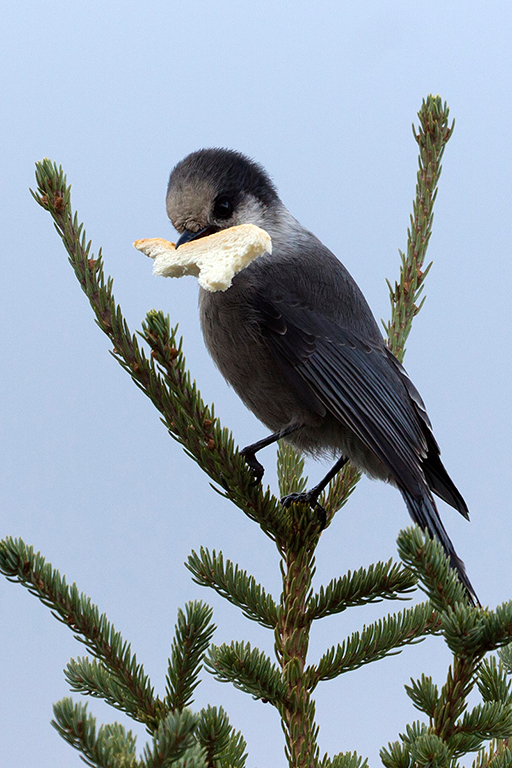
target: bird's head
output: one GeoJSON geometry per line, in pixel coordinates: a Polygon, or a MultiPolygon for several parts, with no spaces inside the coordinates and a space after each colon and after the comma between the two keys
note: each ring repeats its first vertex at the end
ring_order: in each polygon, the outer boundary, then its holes
{"type": "Polygon", "coordinates": [[[267,210],[280,201],[271,179],[261,166],[236,151],[223,149],[203,149],[189,155],[177,164],[170,176],[167,194],[167,213],[173,225],[180,235],[176,247],[188,241],[237,225],[250,223],[264,227],[267,210]]]}

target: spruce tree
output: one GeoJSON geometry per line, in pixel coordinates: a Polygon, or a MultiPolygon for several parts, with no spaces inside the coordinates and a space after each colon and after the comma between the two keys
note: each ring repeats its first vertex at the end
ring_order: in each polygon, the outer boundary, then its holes
{"type": "MultiPolygon", "coordinates": [[[[512,672],[512,602],[491,610],[469,606],[463,589],[439,545],[414,526],[398,534],[399,562],[380,562],[348,572],[315,591],[312,586],[319,537],[328,535],[333,516],[346,504],[359,479],[359,473],[347,464],[320,499],[328,518],[322,522],[309,507],[296,503],[285,509],[270,492],[256,485],[228,429],[221,426],[212,406],[205,404],[185,365],[183,345],[168,317],[159,311],[149,311],[139,333],[132,334],[112,293],[112,279],[105,277],[101,252],[94,257],[82,226],[71,207],[70,190],[62,169],[47,159],[37,164],[35,200],[51,215],[78,280],[91,305],[98,325],[114,345],[111,353],[158,410],[165,428],[210,478],[216,491],[226,497],[255,523],[254,536],[267,535],[275,545],[282,575],[282,593],[275,598],[241,567],[204,546],[191,554],[186,564],[195,582],[211,589],[236,606],[248,620],[257,622],[274,634],[274,659],[240,639],[218,646],[213,643],[212,611],[204,602],[188,602],[178,613],[163,695],[159,697],[130,646],[90,600],[22,540],[8,538],[0,544],[0,570],[9,580],[22,584],[45,604],[87,649],[89,655],[70,660],[64,672],[72,693],[99,698],[147,728],[147,743],[137,751],[135,736],[116,721],[99,727],[82,699],[65,698],[54,706],[53,726],[90,767],[141,768],[164,766],[208,768],[241,768],[247,764],[246,743],[221,707],[211,706],[194,711],[194,693],[203,667],[220,681],[232,684],[258,701],[273,705],[282,724],[287,760],[292,768],[364,768],[368,762],[353,752],[320,756],[314,696],[318,684],[381,659],[433,634],[446,643],[453,657],[443,682],[425,675],[406,683],[406,692],[423,716],[380,751],[385,768],[457,767],[466,754],[476,752],[473,768],[512,766],[512,691],[509,677],[512,672]],[[402,609],[358,630],[324,653],[315,665],[307,659],[312,622],[373,602],[404,600],[418,587],[425,593],[425,601],[402,609]],[[470,706],[467,697],[478,691],[481,702],[470,706]]],[[[400,277],[390,289],[391,319],[385,326],[389,347],[402,361],[412,322],[423,303],[422,290],[430,266],[424,267],[444,149],[454,129],[448,122],[448,109],[439,97],[429,96],[422,105],[414,135],[419,147],[419,171],[405,254],[400,252],[400,277]]],[[[277,454],[280,495],[304,489],[304,461],[291,447],[281,443],[277,454]]]]}

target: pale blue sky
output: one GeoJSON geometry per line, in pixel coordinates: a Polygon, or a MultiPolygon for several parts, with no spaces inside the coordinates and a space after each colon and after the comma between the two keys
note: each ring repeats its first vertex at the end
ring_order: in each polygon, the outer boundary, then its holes
{"type": "MultiPolygon", "coordinates": [[[[446,99],[458,124],[445,155],[430,252],[435,264],[427,281],[427,304],[414,324],[405,364],[427,404],[446,466],[471,507],[470,525],[441,503],[441,512],[481,600],[493,606],[512,597],[510,471],[510,329],[512,154],[511,66],[512,10],[509,2],[294,2],[84,2],[41,1],[12,4],[3,12],[2,90],[4,107],[2,225],[3,238],[1,535],[21,536],[86,592],[125,635],[161,693],[176,609],[188,599],[202,598],[214,605],[218,642],[245,638],[271,651],[271,634],[239,617],[235,609],[193,584],[182,564],[193,547],[219,549],[278,593],[279,573],[274,549],[254,525],[209,489],[208,480],[169,438],[154,409],[109,355],[107,340],[96,327],[49,218],[29,197],[34,161],[47,156],[63,165],[73,186],[73,202],[115,282],[115,293],[134,331],[152,306],[167,310],[183,331],[188,362],[203,394],[243,446],[266,433],[215,371],[204,349],[197,321],[197,281],[154,279],[149,261],[130,246],[136,238],[174,235],[165,215],[164,197],[169,171],[186,153],[204,146],[230,146],[251,155],[268,169],[289,209],[342,259],[360,285],[378,318],[389,316],[385,277],[396,278],[414,192],[417,158],[410,127],[424,96],[433,91],[446,99]]],[[[69,657],[84,654],[69,632],[20,587],[0,580],[0,736],[3,764],[59,768],[83,765],[50,727],[51,703],[68,694],[62,671],[69,657]]],[[[321,751],[356,750],[378,765],[378,749],[417,716],[402,686],[423,671],[442,682],[448,657],[437,639],[319,688],[318,713],[321,751]]],[[[317,584],[364,564],[394,556],[396,534],[410,520],[398,492],[365,479],[320,544],[317,584]]],[[[249,741],[249,765],[284,767],[282,736],[274,710],[208,678],[198,691],[197,704],[222,704],[249,741]]],[[[312,657],[384,611],[378,606],[320,622],[313,633],[312,657]]],[[[122,718],[93,700],[89,707],[104,722],[122,718]]],[[[275,489],[271,449],[262,456],[275,489]]],[[[324,467],[311,464],[311,477],[320,477],[324,467]]]]}

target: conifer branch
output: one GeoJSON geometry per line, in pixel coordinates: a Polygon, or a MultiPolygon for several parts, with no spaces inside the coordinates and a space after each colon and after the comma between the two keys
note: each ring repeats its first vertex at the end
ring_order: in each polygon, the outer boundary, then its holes
{"type": "MultiPolygon", "coordinates": [[[[493,650],[507,646],[512,642],[512,601],[508,601],[499,606],[493,611],[485,610],[485,616],[486,620],[484,624],[483,637],[484,648],[488,651],[493,650]]],[[[500,652],[500,658],[508,669],[509,648],[503,648],[500,652]]]]}
{"type": "Polygon", "coordinates": [[[367,568],[361,568],[353,573],[349,571],[345,576],[332,580],[326,588],[322,586],[317,594],[312,595],[308,603],[308,615],[311,621],[342,612],[348,608],[373,602],[377,602],[387,599],[406,599],[399,596],[408,595],[416,587],[417,580],[413,572],[390,560],[386,563],[380,562],[371,565],[367,568]]]}
{"type": "Polygon", "coordinates": [[[216,768],[217,763],[216,760],[228,749],[232,730],[227,716],[223,709],[209,706],[199,713],[198,723],[196,730],[196,738],[204,751],[206,766],[209,768],[216,768]]]}
{"type": "MultiPolygon", "coordinates": [[[[477,681],[477,686],[484,702],[497,701],[503,703],[512,704],[512,686],[508,676],[507,670],[501,660],[497,660],[495,656],[490,656],[484,660],[480,666],[477,681]]],[[[504,652],[512,650],[510,644],[500,651],[500,656],[504,652]]]]}
{"type": "Polygon", "coordinates": [[[414,765],[429,766],[441,768],[448,768],[451,762],[449,749],[445,743],[439,737],[432,733],[427,732],[416,738],[411,738],[409,743],[410,753],[410,759],[414,765]]]}
{"type": "Polygon", "coordinates": [[[113,679],[112,700],[116,699],[117,686],[121,686],[125,691],[122,708],[135,719],[153,728],[157,720],[161,704],[155,696],[149,679],[131,651],[129,644],[125,642],[104,614],[100,614],[97,608],[88,597],[78,591],[75,583],[68,587],[65,579],[38,553],[34,555],[33,548],[18,540],[8,538],[0,543],[0,571],[11,581],[22,584],[45,605],[51,609],[53,615],[72,630],[75,636],[109,671],[113,679]]]}
{"type": "MultiPolygon", "coordinates": [[[[197,742],[194,745],[186,750],[178,760],[174,760],[165,763],[165,768],[169,765],[173,768],[210,768],[207,764],[204,750],[197,742]]],[[[220,761],[217,768],[230,768],[229,764],[226,766],[220,761]]]]}
{"type": "Polygon", "coordinates": [[[457,721],[467,707],[467,698],[474,686],[474,677],[480,660],[465,659],[455,656],[452,666],[448,669],[447,680],[441,690],[440,698],[432,719],[436,735],[446,742],[457,730],[457,721]]]}
{"type": "Polygon", "coordinates": [[[442,546],[436,539],[432,539],[416,525],[401,531],[397,540],[399,553],[404,563],[417,574],[419,582],[439,614],[443,636],[448,646],[457,657],[481,660],[486,653],[506,645],[512,641],[512,600],[497,607],[494,611],[468,605],[465,590],[451,566],[442,546]]]}
{"type": "Polygon", "coordinates": [[[319,768],[368,768],[368,763],[367,759],[364,759],[355,752],[348,752],[344,753],[340,753],[330,758],[326,754],[319,765],[319,768]]]}
{"type": "Polygon", "coordinates": [[[283,584],[278,623],[275,630],[275,652],[282,671],[282,679],[286,689],[285,705],[281,713],[286,742],[285,750],[290,766],[297,768],[314,768],[319,759],[319,750],[317,742],[318,728],[315,722],[315,705],[309,690],[305,673],[311,623],[307,610],[314,570],[314,556],[320,533],[319,521],[313,513],[302,505],[292,504],[288,510],[293,533],[287,542],[281,567],[283,584]]]}
{"type": "Polygon", "coordinates": [[[211,645],[205,663],[215,678],[221,682],[230,682],[237,688],[255,697],[270,703],[279,708],[286,701],[286,689],[276,666],[272,664],[270,658],[256,648],[252,649],[250,643],[239,642],[219,646],[211,645]]]}
{"type": "Polygon", "coordinates": [[[273,540],[277,536],[286,537],[288,533],[281,510],[269,489],[263,492],[261,485],[255,486],[253,475],[248,469],[245,461],[236,448],[231,432],[220,427],[220,422],[214,415],[214,409],[204,405],[199,392],[186,367],[182,347],[182,340],[176,341],[176,329],[171,329],[169,318],[159,311],[153,310],[148,312],[142,326],[143,336],[151,349],[151,357],[158,363],[162,382],[165,423],[171,436],[183,445],[186,453],[200,465],[204,471],[224,488],[222,495],[231,500],[250,518],[259,524],[264,532],[273,540]]]}
{"type": "Polygon", "coordinates": [[[105,281],[101,251],[95,259],[91,253],[91,241],[87,242],[83,225],[78,222],[77,214],[72,213],[69,187],[62,169],[48,160],[36,164],[37,193],[31,192],[35,200],[51,214],[58,232],[69,255],[69,260],[95,314],[97,324],[113,343],[113,356],[129,374],[135,383],[151,400],[162,416],[163,422],[173,437],[185,447],[186,451],[216,483],[225,489],[225,494],[252,519],[259,523],[266,534],[274,539],[276,530],[286,536],[286,531],[281,529],[281,518],[276,500],[269,491],[263,492],[260,486],[254,486],[253,477],[244,460],[235,449],[231,433],[221,427],[211,407],[205,405],[186,368],[181,341],[176,339],[176,329],[171,329],[169,321],[161,312],[150,311],[143,326],[143,335],[152,350],[150,359],[139,347],[137,337],[131,333],[112,292],[113,282],[110,277],[105,281]]]}
{"type": "Polygon", "coordinates": [[[75,704],[71,698],[66,698],[54,705],[54,718],[52,724],[62,738],[81,753],[81,757],[85,764],[94,768],[113,768],[118,766],[125,768],[139,768],[140,764],[136,756],[136,738],[131,731],[126,732],[122,725],[116,723],[103,726],[96,730],[95,718],[87,712],[87,704],[75,704]]]}
{"type": "Polygon", "coordinates": [[[157,729],[153,735],[152,743],[146,745],[143,751],[142,768],[167,768],[189,750],[196,746],[195,733],[198,718],[186,709],[181,712],[170,713],[160,722],[157,729]]]}
{"type": "Polygon", "coordinates": [[[487,750],[483,749],[479,752],[472,765],[472,768],[512,768],[512,740],[509,738],[502,740],[492,740],[488,746],[487,750]]]}
{"type": "Polygon", "coordinates": [[[106,665],[96,659],[91,660],[86,657],[79,657],[69,661],[64,671],[65,677],[72,691],[104,700],[109,705],[138,719],[136,716],[138,703],[130,692],[111,672],[106,665]]]}
{"type": "Polygon", "coordinates": [[[172,644],[166,679],[166,692],[165,701],[171,712],[181,711],[191,703],[194,691],[199,683],[198,677],[202,667],[203,658],[215,630],[215,626],[211,622],[213,611],[209,606],[199,601],[186,603],[185,612],[178,608],[178,616],[175,634],[172,644]]]}
{"type": "Polygon", "coordinates": [[[433,720],[436,710],[439,704],[439,691],[437,685],[434,684],[431,677],[422,674],[420,679],[415,681],[411,679],[411,685],[406,685],[405,690],[416,708],[425,713],[433,720]]]}
{"type": "Polygon", "coordinates": [[[308,477],[303,475],[305,462],[303,455],[292,446],[283,440],[279,440],[277,454],[277,473],[279,485],[279,492],[281,497],[288,495],[294,492],[300,493],[306,489],[308,481],[308,477]]]}
{"type": "Polygon", "coordinates": [[[457,726],[456,734],[470,734],[482,741],[490,739],[507,738],[512,732],[512,709],[509,705],[496,701],[489,701],[477,705],[469,712],[465,712],[460,722],[457,726]]]}
{"type": "Polygon", "coordinates": [[[432,230],[434,204],[437,194],[437,187],[442,169],[441,160],[447,143],[453,132],[454,122],[449,126],[448,122],[449,110],[447,104],[442,102],[441,97],[429,95],[423,102],[418,115],[420,123],[418,132],[413,123],[413,135],[419,147],[419,168],[417,176],[416,194],[408,231],[407,246],[407,256],[400,251],[401,264],[400,279],[393,288],[388,281],[391,305],[391,321],[383,325],[388,338],[388,346],[402,363],[405,352],[405,344],[411,329],[413,319],[423,306],[424,299],[418,304],[418,300],[423,290],[425,279],[430,269],[431,263],[423,271],[423,266],[432,230]]]}
{"type": "Polygon", "coordinates": [[[241,609],[245,616],[267,628],[274,629],[277,623],[277,607],[273,600],[257,582],[254,577],[249,575],[229,560],[224,561],[222,553],[216,554],[215,549],[211,555],[206,548],[201,547],[199,555],[192,551],[185,566],[192,572],[195,583],[214,589],[220,595],[241,609]]]}
{"type": "MultiPolygon", "coordinates": [[[[382,747],[378,753],[385,768],[410,768],[412,764],[409,741],[405,734],[400,734],[401,741],[390,742],[387,747],[382,747]]],[[[427,726],[422,723],[418,723],[423,729],[426,734],[427,726]]]]}
{"type": "Polygon", "coordinates": [[[395,614],[391,614],[358,632],[354,633],[340,645],[332,647],[320,660],[316,668],[311,666],[307,671],[311,688],[315,687],[319,681],[333,679],[339,675],[398,652],[403,646],[419,642],[428,634],[439,633],[441,623],[429,603],[423,603],[395,614]]]}
{"type": "Polygon", "coordinates": [[[430,538],[428,534],[424,534],[418,526],[411,526],[400,531],[397,541],[398,552],[403,562],[417,574],[421,586],[431,601],[435,609],[441,612],[445,611],[447,606],[454,607],[459,604],[467,604],[467,600],[465,590],[451,566],[442,547],[438,541],[430,538]]]}
{"type": "MultiPolygon", "coordinates": [[[[512,604],[490,612],[484,622],[476,609],[459,605],[461,587],[443,557],[417,530],[401,538],[401,554],[410,570],[386,562],[334,580],[312,596],[315,552],[323,527],[316,515],[302,504],[283,509],[269,492],[253,486],[253,479],[228,430],[222,428],[211,407],[206,405],[186,368],[181,341],[162,312],[148,312],[140,335],[151,350],[149,356],[139,345],[138,336],[131,333],[112,294],[112,280],[104,277],[101,253],[95,259],[76,215],[71,212],[70,193],[62,170],[46,160],[37,165],[37,202],[52,215],[77,277],[92,306],[98,324],[114,345],[113,355],[158,409],[166,428],[220,489],[275,542],[281,557],[283,585],[279,607],[252,576],[215,553],[192,553],[188,566],[198,583],[212,588],[242,610],[248,618],[274,630],[277,668],[266,655],[244,643],[210,647],[205,665],[216,677],[276,706],[282,718],[288,762],[294,768],[367,768],[360,757],[350,752],[320,761],[312,690],[320,682],[399,651],[405,645],[441,631],[454,653],[454,662],[441,692],[426,676],[410,685],[408,692],[415,705],[430,716],[431,726],[415,722],[382,756],[386,768],[447,767],[456,754],[480,744],[483,737],[506,733],[509,703],[504,682],[490,665],[481,664],[485,651],[509,641],[512,635],[512,604]],[[380,599],[399,599],[415,585],[413,570],[432,601],[374,623],[327,652],[316,667],[306,665],[312,620],[380,599]],[[484,704],[466,713],[466,697],[476,683],[485,691],[484,704]]],[[[197,603],[180,612],[170,660],[165,701],[158,700],[128,646],[90,603],[80,603],[76,586],[69,589],[36,561],[25,567],[14,547],[0,549],[0,567],[11,578],[25,584],[64,621],[69,624],[98,660],[77,659],[68,665],[68,680],[74,689],[101,698],[146,724],[154,736],[137,767],[166,766],[178,759],[180,768],[242,768],[245,762],[245,741],[233,732],[223,711],[210,706],[195,717],[185,709],[195,689],[203,655],[211,637],[211,610],[197,603]]],[[[420,127],[415,136],[420,148],[420,166],[406,255],[401,253],[401,274],[391,293],[392,317],[386,328],[389,346],[401,361],[428,269],[423,269],[444,148],[454,126],[448,128],[448,110],[439,98],[428,96],[419,113],[420,127]]],[[[120,759],[131,768],[132,742],[119,725],[106,726],[96,734],[94,720],[71,703],[60,705],[58,725],[94,765],[118,766],[117,757],[101,764],[98,749],[101,740],[120,741],[120,759]]],[[[361,475],[348,465],[331,483],[319,501],[327,510],[327,525],[347,499],[361,475]]],[[[281,445],[277,454],[281,494],[304,489],[303,460],[289,446],[281,445]]]]}
{"type": "MultiPolygon", "coordinates": [[[[446,681],[440,691],[430,677],[423,676],[406,687],[407,692],[416,707],[429,717],[429,725],[417,723],[407,727],[406,733],[400,736],[402,742],[394,742],[380,753],[386,768],[399,768],[429,759],[431,765],[456,765],[456,760],[467,753],[481,748],[486,739],[512,739],[512,688],[507,678],[506,665],[497,663],[495,658],[483,659],[486,653],[510,641],[512,626],[512,604],[508,603],[492,611],[466,605],[464,590],[449,565],[449,560],[441,546],[416,528],[400,532],[399,549],[404,560],[418,574],[423,587],[436,603],[441,633],[453,654],[453,661],[448,670],[446,681]],[[484,701],[468,711],[468,700],[476,685],[484,701]]],[[[488,753],[482,752],[477,765],[492,764],[496,756],[496,765],[505,764],[511,754],[507,750],[490,748],[488,753]]],[[[506,655],[507,651],[503,649],[500,654],[506,655]]]]}
{"type": "Polygon", "coordinates": [[[247,759],[247,744],[241,733],[233,730],[232,728],[228,744],[218,757],[218,762],[214,767],[225,768],[245,768],[247,759]]]}
{"type": "Polygon", "coordinates": [[[336,513],[345,505],[363,474],[348,462],[343,468],[331,481],[325,491],[320,495],[319,500],[320,505],[326,509],[328,514],[326,524],[328,526],[336,513]]]}

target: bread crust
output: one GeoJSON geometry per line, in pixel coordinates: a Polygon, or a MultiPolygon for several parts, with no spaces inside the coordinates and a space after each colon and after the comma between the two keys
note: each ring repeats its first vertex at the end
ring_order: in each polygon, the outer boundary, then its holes
{"type": "Polygon", "coordinates": [[[211,235],[186,242],[176,250],[175,244],[162,238],[142,239],[134,242],[133,246],[154,260],[153,274],[165,277],[181,277],[185,275],[196,276],[201,287],[212,292],[227,290],[231,285],[233,277],[259,256],[272,251],[271,239],[266,231],[252,224],[244,224],[219,231],[211,235]]]}

